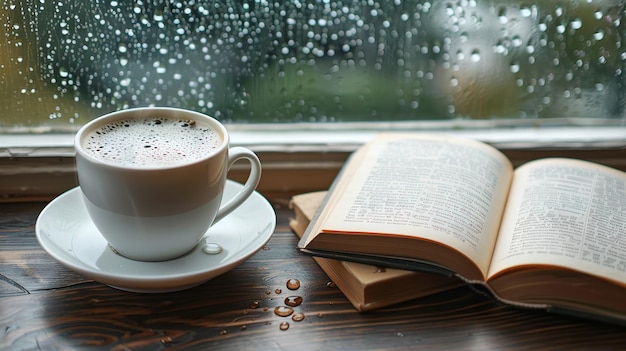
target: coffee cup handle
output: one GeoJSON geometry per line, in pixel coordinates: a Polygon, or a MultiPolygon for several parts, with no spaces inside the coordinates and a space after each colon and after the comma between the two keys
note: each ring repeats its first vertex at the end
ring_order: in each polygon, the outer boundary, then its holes
{"type": "Polygon", "coordinates": [[[247,159],[250,163],[250,173],[243,187],[239,193],[229,201],[221,206],[213,223],[216,223],[222,219],[243,203],[255,190],[260,180],[261,174],[261,163],[255,153],[248,149],[243,147],[233,147],[229,149],[229,154],[227,168],[229,170],[235,162],[242,159],[247,159]]]}

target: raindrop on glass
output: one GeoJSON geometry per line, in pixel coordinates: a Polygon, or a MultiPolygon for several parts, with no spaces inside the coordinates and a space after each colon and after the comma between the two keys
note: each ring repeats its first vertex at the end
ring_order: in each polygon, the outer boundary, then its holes
{"type": "Polygon", "coordinates": [[[473,50],[470,57],[472,62],[479,62],[481,60],[481,56],[479,50],[473,50]]]}
{"type": "Polygon", "coordinates": [[[498,17],[499,21],[501,24],[505,24],[508,23],[509,20],[507,16],[507,12],[505,7],[501,7],[498,11],[498,17]]]}
{"type": "Polygon", "coordinates": [[[522,17],[530,17],[532,14],[532,9],[528,5],[522,4],[520,7],[520,13],[522,17]]]}
{"type": "Polygon", "coordinates": [[[604,31],[600,29],[593,34],[593,38],[598,41],[602,40],[604,37],[604,31]]]}
{"type": "Polygon", "coordinates": [[[510,65],[510,71],[513,73],[519,73],[521,69],[521,68],[520,64],[516,62],[512,62],[510,65]]]}

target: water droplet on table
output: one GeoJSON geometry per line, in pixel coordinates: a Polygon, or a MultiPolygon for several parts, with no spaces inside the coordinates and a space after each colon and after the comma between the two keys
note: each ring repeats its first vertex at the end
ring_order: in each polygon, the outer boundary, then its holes
{"type": "Polygon", "coordinates": [[[287,306],[295,307],[298,306],[303,303],[303,298],[300,296],[287,296],[284,301],[287,306]]]}
{"type": "Polygon", "coordinates": [[[298,312],[292,315],[292,320],[296,322],[299,322],[305,319],[305,317],[304,313],[300,312],[298,312]]]}
{"type": "Polygon", "coordinates": [[[284,317],[286,317],[290,315],[294,312],[293,308],[286,306],[277,306],[279,307],[275,307],[274,312],[277,316],[284,317]]]}
{"type": "Polygon", "coordinates": [[[291,290],[296,290],[300,288],[300,281],[296,279],[289,279],[286,284],[287,288],[291,290]]]}

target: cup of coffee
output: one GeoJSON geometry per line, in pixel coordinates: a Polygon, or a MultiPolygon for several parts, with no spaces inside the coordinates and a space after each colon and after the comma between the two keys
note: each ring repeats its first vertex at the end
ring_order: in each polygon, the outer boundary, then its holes
{"type": "Polygon", "coordinates": [[[200,113],[175,108],[145,107],[114,112],[95,119],[83,126],[75,136],[76,162],[79,183],[89,216],[102,235],[117,253],[131,259],[143,261],[163,261],[179,257],[194,249],[212,224],[222,219],[245,201],[255,190],[261,175],[261,164],[256,155],[245,147],[229,147],[229,135],[224,125],[212,118],[200,113]],[[248,160],[251,168],[249,176],[241,191],[229,203],[221,204],[228,170],[239,159],[248,160]]]}

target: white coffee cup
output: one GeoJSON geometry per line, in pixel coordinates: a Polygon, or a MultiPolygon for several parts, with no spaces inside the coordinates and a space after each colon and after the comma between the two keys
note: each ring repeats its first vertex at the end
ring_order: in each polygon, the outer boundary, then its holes
{"type": "Polygon", "coordinates": [[[229,135],[223,124],[201,113],[174,108],[144,107],[124,110],[108,114],[90,121],[79,130],[75,137],[76,161],[79,183],[89,216],[102,235],[116,252],[128,258],[143,261],[160,261],[172,259],[186,254],[196,246],[212,224],[222,219],[245,201],[255,190],[261,175],[261,164],[256,155],[245,147],[229,147],[229,135]],[[249,161],[251,168],[249,176],[242,189],[230,202],[221,205],[228,170],[240,158],[249,161]]]}

